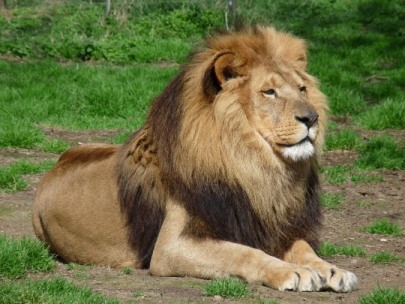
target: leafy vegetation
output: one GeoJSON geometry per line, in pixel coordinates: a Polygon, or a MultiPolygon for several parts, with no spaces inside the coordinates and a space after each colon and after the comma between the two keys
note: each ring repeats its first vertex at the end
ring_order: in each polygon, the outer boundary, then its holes
{"type": "MultiPolygon", "coordinates": [[[[47,250],[42,243],[35,239],[24,237],[17,240],[4,235],[0,235],[0,278],[4,278],[15,279],[24,277],[29,272],[48,272],[53,270],[56,264],[54,259],[49,254],[47,250]]],[[[0,284],[0,289],[2,288],[0,284]]],[[[0,296],[0,298],[4,298],[0,296]]]]}
{"type": "Polygon", "coordinates": [[[31,162],[27,160],[22,160],[14,163],[8,166],[4,167],[0,167],[0,192],[10,193],[26,189],[28,185],[27,181],[23,177],[23,175],[28,174],[33,174],[43,172],[49,170],[56,164],[52,161],[46,161],[40,164],[31,162]]]}
{"type": "Polygon", "coordinates": [[[377,220],[372,222],[369,226],[366,226],[363,230],[371,234],[385,234],[394,236],[398,236],[402,235],[402,230],[399,224],[390,222],[386,219],[380,219],[382,220],[377,220]]]}
{"type": "Polygon", "coordinates": [[[210,296],[214,296],[217,295],[230,298],[240,298],[248,295],[249,293],[247,284],[242,282],[238,279],[234,278],[222,278],[213,280],[206,284],[203,288],[206,294],[210,296]]]}
{"type": "Polygon", "coordinates": [[[363,248],[356,246],[340,246],[332,244],[328,242],[323,242],[319,248],[318,247],[317,253],[321,256],[326,257],[335,256],[333,255],[354,256],[358,256],[362,257],[366,255],[365,251],[363,248]]]}

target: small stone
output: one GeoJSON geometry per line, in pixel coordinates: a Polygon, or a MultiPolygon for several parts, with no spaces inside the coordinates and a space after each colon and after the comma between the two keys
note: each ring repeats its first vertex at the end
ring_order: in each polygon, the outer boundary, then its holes
{"type": "Polygon", "coordinates": [[[217,295],[216,294],[213,298],[213,300],[217,302],[221,302],[223,299],[221,296],[217,295]]]}
{"type": "Polygon", "coordinates": [[[385,238],[381,238],[380,241],[382,242],[386,242],[389,241],[385,238]]]}

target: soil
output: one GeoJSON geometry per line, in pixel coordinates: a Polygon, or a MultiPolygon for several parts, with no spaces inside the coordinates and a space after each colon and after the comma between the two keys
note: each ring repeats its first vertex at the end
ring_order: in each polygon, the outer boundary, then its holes
{"type": "MultiPolygon", "coordinates": [[[[80,286],[87,286],[108,296],[117,298],[124,303],[215,303],[219,302],[230,303],[260,303],[272,299],[282,303],[357,303],[361,296],[369,293],[378,287],[394,287],[405,290],[405,263],[378,264],[370,262],[367,257],[336,256],[325,259],[343,268],[353,271],[358,277],[360,282],[358,289],[350,293],[318,292],[313,293],[291,292],[280,292],[261,286],[250,285],[251,296],[235,300],[219,297],[208,297],[202,292],[202,287],[208,281],[192,278],[163,278],[150,276],[147,270],[133,270],[131,274],[124,274],[123,270],[97,266],[71,267],[59,262],[56,271],[50,274],[30,274],[31,278],[60,276],[67,277],[80,286]]],[[[332,185],[323,180],[323,192],[344,194],[345,202],[336,210],[324,209],[324,227],[321,234],[322,240],[339,245],[363,246],[368,255],[386,250],[405,260],[405,236],[395,237],[384,235],[374,235],[362,232],[362,228],[368,225],[374,220],[386,218],[397,223],[403,228],[405,227],[405,171],[377,170],[373,173],[381,175],[384,182],[363,184],[355,184],[350,181],[340,185],[332,185]]],[[[31,207],[36,188],[43,174],[26,176],[29,183],[28,189],[14,194],[0,193],[0,233],[16,237],[27,236],[35,237],[31,224],[31,207]]],[[[70,141],[74,145],[89,142],[107,142],[119,131],[90,131],[70,132],[51,129],[46,129],[47,137],[70,141]]],[[[35,161],[56,160],[60,155],[22,149],[0,149],[0,165],[4,166],[18,159],[29,159],[35,161]]],[[[357,157],[356,153],[348,151],[334,151],[323,154],[322,165],[351,165],[357,157]]],[[[404,132],[400,132],[399,137],[404,138],[404,132]]]]}

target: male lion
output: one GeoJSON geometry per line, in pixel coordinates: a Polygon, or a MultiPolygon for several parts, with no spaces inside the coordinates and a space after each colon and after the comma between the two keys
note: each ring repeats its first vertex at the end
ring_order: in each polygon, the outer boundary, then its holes
{"type": "Polygon", "coordinates": [[[57,164],[44,178],[39,188],[33,207],[33,223],[36,235],[64,260],[80,263],[149,268],[153,276],[190,276],[202,278],[233,276],[281,290],[315,291],[329,289],[340,292],[349,292],[356,286],[356,276],[319,258],[312,249],[317,245],[320,224],[319,185],[317,169],[317,159],[321,151],[326,123],[327,100],[319,90],[315,79],[306,72],[306,49],[304,41],[269,27],[259,27],[245,31],[215,36],[207,40],[203,48],[196,52],[177,76],[154,101],[145,124],[123,145],[93,144],[75,148],[62,155],[57,164]]]}

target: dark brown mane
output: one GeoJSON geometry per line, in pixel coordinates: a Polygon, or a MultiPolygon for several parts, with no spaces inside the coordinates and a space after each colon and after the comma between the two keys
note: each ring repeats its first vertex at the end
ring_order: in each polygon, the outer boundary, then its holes
{"type": "MultiPolygon", "coordinates": [[[[240,185],[232,185],[228,182],[219,180],[210,181],[206,179],[196,182],[193,187],[189,187],[177,180],[177,199],[182,202],[191,217],[183,233],[199,237],[207,237],[239,243],[262,250],[271,255],[281,258],[283,254],[295,240],[304,239],[315,248],[318,244],[318,236],[316,232],[321,224],[320,220],[321,216],[318,192],[317,190],[319,182],[315,171],[308,179],[308,184],[304,212],[306,213],[298,214],[291,213],[287,217],[287,221],[279,223],[278,230],[268,226],[263,220],[253,209],[250,201],[246,193],[240,185]]],[[[273,208],[274,216],[277,217],[277,211],[273,208]]]]}
{"type": "Polygon", "coordinates": [[[133,134],[131,138],[122,148],[122,159],[118,169],[118,181],[121,209],[126,218],[126,222],[129,227],[129,240],[134,249],[138,252],[143,268],[148,268],[159,231],[163,222],[165,212],[163,204],[165,197],[160,173],[153,176],[152,172],[134,172],[133,163],[139,160],[139,155],[151,154],[151,145],[153,145],[153,156],[158,163],[159,170],[165,169],[170,172],[173,166],[170,161],[170,155],[172,155],[172,149],[177,143],[182,114],[181,103],[181,93],[184,80],[181,72],[152,103],[148,119],[144,127],[133,134]],[[150,182],[152,180],[153,185],[142,185],[145,179],[150,182]],[[165,164],[157,160],[164,160],[165,164]],[[150,143],[145,146],[145,142],[150,143]],[[149,188],[148,192],[145,188],[149,188]]]}

